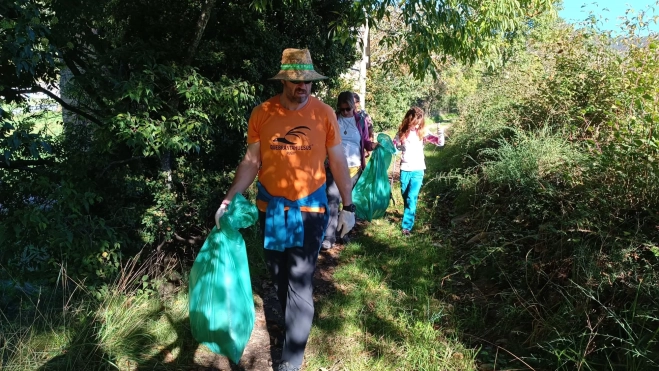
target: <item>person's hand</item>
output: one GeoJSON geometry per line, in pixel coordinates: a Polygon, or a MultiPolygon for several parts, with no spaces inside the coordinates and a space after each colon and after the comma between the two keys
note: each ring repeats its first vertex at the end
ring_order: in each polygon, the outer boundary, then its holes
{"type": "Polygon", "coordinates": [[[405,147],[403,143],[397,140],[394,140],[394,145],[396,149],[402,152],[405,151],[405,147]]]}
{"type": "Polygon", "coordinates": [[[230,203],[230,201],[229,201],[224,200],[218,209],[215,214],[215,218],[216,226],[219,231],[220,228],[220,220],[221,218],[227,210],[230,203]]]}
{"type": "Polygon", "coordinates": [[[339,214],[337,230],[340,231],[340,237],[342,238],[354,227],[355,223],[355,217],[354,213],[346,210],[341,210],[339,214]]]}

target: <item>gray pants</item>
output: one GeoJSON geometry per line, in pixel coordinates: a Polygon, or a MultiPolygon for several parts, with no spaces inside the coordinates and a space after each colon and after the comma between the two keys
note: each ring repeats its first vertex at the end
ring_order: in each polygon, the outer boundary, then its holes
{"type": "MultiPolygon", "coordinates": [[[[301,212],[304,226],[304,235],[303,246],[287,248],[283,251],[264,250],[267,265],[271,273],[285,322],[285,338],[281,362],[287,362],[294,366],[300,366],[303,360],[304,352],[310,332],[314,314],[313,291],[313,277],[325,227],[325,218],[324,213],[301,212]]],[[[261,230],[265,231],[265,212],[259,212],[259,219],[261,230]]]]}
{"type": "MultiPolygon", "coordinates": [[[[328,241],[333,244],[339,239],[341,234],[337,233],[339,205],[342,201],[339,191],[332,174],[328,168],[326,171],[326,187],[329,209],[329,220],[327,228],[325,231],[325,236],[324,240],[328,241]]],[[[354,187],[361,173],[361,171],[351,178],[351,189],[354,187]]]]}

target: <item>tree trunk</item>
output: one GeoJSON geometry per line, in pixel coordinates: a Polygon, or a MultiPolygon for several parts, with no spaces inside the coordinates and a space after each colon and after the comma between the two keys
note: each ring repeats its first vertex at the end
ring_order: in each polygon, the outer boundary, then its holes
{"type": "Polygon", "coordinates": [[[199,18],[197,22],[195,36],[193,41],[188,50],[188,53],[184,62],[184,67],[192,64],[195,55],[199,44],[204,32],[210,17],[213,8],[215,4],[216,0],[206,0],[202,6],[201,12],[199,18]]]}
{"type": "Polygon", "coordinates": [[[366,90],[367,71],[370,66],[370,42],[369,27],[368,21],[360,28],[361,44],[361,59],[359,67],[359,74],[358,89],[361,99],[361,109],[365,110],[367,105],[366,98],[366,90]]]}

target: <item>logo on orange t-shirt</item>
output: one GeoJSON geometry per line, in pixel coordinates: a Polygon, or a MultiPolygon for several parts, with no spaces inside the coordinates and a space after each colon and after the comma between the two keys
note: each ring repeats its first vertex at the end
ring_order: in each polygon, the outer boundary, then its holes
{"type": "Polygon", "coordinates": [[[300,145],[301,143],[308,142],[304,139],[307,139],[307,135],[304,130],[310,131],[311,129],[307,126],[298,126],[291,129],[282,137],[278,137],[273,139],[273,143],[284,143],[282,144],[274,144],[270,145],[270,150],[292,150],[296,151],[307,150],[311,150],[311,145],[300,145]]]}

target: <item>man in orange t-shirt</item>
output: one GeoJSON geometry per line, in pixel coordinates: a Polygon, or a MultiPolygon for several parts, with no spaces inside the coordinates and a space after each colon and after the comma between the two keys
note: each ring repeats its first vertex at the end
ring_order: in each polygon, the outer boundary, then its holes
{"type": "MultiPolygon", "coordinates": [[[[280,96],[275,96],[254,109],[249,122],[247,144],[260,143],[260,151],[262,166],[258,174],[259,183],[272,195],[294,200],[308,196],[318,189],[325,181],[324,161],[327,156],[327,148],[342,143],[333,109],[314,97],[309,97],[304,107],[294,111],[286,109],[280,101],[280,96]]],[[[257,200],[258,209],[265,212],[267,203],[261,200],[257,200]]],[[[305,208],[303,205],[302,210],[318,212],[323,210],[305,208]]]]}
{"type": "Polygon", "coordinates": [[[310,95],[312,81],[327,78],[314,71],[309,50],[287,49],[283,53],[280,72],[271,79],[281,80],[283,92],[258,106],[252,112],[248,125],[247,151],[237,170],[233,183],[216,214],[216,224],[219,229],[219,220],[236,194],[244,192],[258,176],[258,189],[257,204],[263,235],[266,261],[272,275],[284,316],[286,331],[279,371],[299,371],[314,315],[313,292],[313,275],[328,219],[328,211],[326,191],[325,159],[329,159],[329,166],[336,182],[344,205],[339,217],[338,230],[344,235],[351,230],[355,223],[351,192],[351,182],[335,114],[332,108],[310,95]]]}

